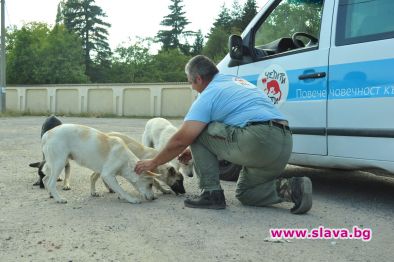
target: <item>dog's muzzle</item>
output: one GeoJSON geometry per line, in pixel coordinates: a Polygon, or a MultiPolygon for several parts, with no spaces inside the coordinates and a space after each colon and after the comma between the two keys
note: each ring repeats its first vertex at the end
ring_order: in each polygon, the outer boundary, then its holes
{"type": "Polygon", "coordinates": [[[184,194],[185,193],[185,189],[183,184],[183,180],[179,180],[177,181],[170,187],[176,194],[176,195],[180,194],[184,194]]]}

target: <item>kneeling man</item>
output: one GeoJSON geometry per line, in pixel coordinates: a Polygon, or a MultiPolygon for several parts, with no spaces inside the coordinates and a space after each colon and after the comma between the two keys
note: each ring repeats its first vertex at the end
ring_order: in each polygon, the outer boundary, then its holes
{"type": "Polygon", "coordinates": [[[198,198],[185,200],[185,206],[195,208],[224,209],[226,205],[224,194],[220,185],[218,159],[225,160],[243,166],[237,183],[236,194],[237,199],[245,205],[262,206],[267,206],[286,201],[294,202],[291,212],[295,214],[307,213],[312,208],[312,184],[310,179],[306,177],[298,177],[287,179],[278,179],[288,162],[292,149],[292,135],[286,119],[274,105],[270,99],[263,91],[247,81],[236,76],[220,74],[215,64],[207,57],[200,55],[193,58],[187,63],[185,70],[188,80],[199,95],[190,108],[180,129],[174,134],[163,149],[154,159],[139,161],[134,169],[138,173],[152,170],[176,157],[186,161],[192,156],[202,192],[198,198]],[[185,150],[190,145],[191,151],[185,150]]]}

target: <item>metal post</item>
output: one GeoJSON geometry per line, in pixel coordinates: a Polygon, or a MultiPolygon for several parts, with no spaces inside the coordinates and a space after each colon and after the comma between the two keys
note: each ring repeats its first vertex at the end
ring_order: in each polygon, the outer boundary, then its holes
{"type": "Polygon", "coordinates": [[[5,53],[6,55],[5,48],[5,0],[1,0],[1,40],[0,47],[1,45],[0,56],[0,89],[0,108],[1,112],[5,112],[6,93],[5,89],[6,85],[6,60],[5,53]]]}

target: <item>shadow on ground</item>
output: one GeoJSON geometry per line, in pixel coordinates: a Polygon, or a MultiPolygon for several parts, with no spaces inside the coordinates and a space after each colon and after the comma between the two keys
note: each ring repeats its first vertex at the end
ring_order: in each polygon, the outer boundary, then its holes
{"type": "Polygon", "coordinates": [[[380,205],[387,205],[388,208],[394,208],[394,177],[389,177],[373,174],[368,172],[320,169],[306,168],[292,166],[286,169],[284,176],[288,177],[295,176],[306,176],[310,177],[313,183],[314,196],[322,196],[337,199],[339,198],[344,200],[353,201],[364,201],[365,203],[372,202],[377,203],[380,205]]]}

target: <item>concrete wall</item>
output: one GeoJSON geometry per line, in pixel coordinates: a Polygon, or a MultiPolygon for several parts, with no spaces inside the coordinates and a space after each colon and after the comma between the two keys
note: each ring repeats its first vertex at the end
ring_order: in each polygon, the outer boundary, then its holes
{"type": "Polygon", "coordinates": [[[70,85],[46,85],[24,86],[8,86],[6,89],[6,110],[9,111],[42,114],[52,113],[57,114],[103,114],[123,116],[134,116],[149,117],[153,116],[174,117],[183,117],[198,94],[191,89],[190,85],[186,83],[153,83],[151,84],[112,84],[70,85]]]}

